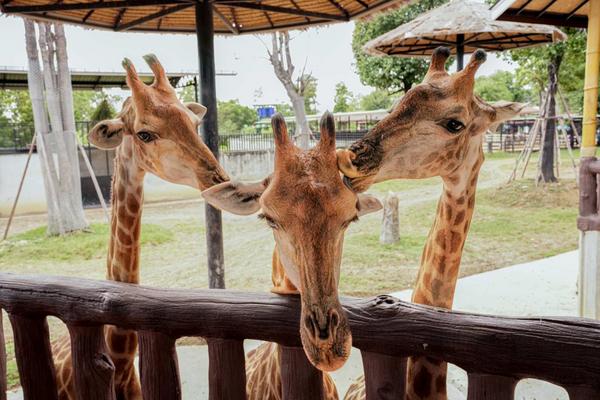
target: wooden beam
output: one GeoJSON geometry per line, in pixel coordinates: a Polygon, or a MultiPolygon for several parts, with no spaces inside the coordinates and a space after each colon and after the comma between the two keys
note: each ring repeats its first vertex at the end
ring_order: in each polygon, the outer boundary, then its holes
{"type": "Polygon", "coordinates": [[[25,6],[21,5],[13,6],[6,6],[6,2],[3,6],[4,10],[3,11],[8,14],[13,13],[37,13],[59,11],[88,10],[101,9],[127,8],[134,7],[157,6],[163,5],[182,4],[182,0],[125,0],[123,1],[109,1],[87,2],[60,4],[31,5],[25,6]]]}
{"type": "Polygon", "coordinates": [[[117,31],[124,31],[140,25],[158,18],[184,10],[193,6],[193,4],[182,4],[168,8],[162,10],[148,15],[134,20],[127,23],[118,25],[115,29],[117,31]]]}
{"type": "MultiPolygon", "coordinates": [[[[365,351],[400,357],[425,356],[456,364],[471,374],[504,376],[517,379],[536,377],[567,387],[597,385],[600,374],[600,321],[589,319],[546,317],[512,318],[454,312],[403,302],[388,295],[368,299],[341,298],[353,338],[353,346],[365,351]]],[[[229,339],[257,339],[277,342],[285,346],[300,347],[299,322],[301,305],[299,296],[280,296],[271,294],[221,290],[163,289],[106,281],[54,276],[18,275],[0,272],[0,307],[12,314],[53,315],[72,325],[117,325],[125,329],[161,332],[173,338],[184,336],[199,336],[229,339]]],[[[24,351],[36,351],[28,347],[29,341],[22,341],[24,351]]],[[[20,333],[32,331],[21,328],[20,333]]]]}
{"type": "Polygon", "coordinates": [[[588,0],[583,0],[580,4],[575,7],[567,16],[566,18],[567,20],[569,19],[576,14],[576,12],[580,9],[586,4],[588,3],[588,0]]]}
{"type": "MultiPolygon", "coordinates": [[[[294,7],[295,8],[298,10],[302,10],[301,9],[295,0],[290,0],[290,1],[294,7]]],[[[309,23],[311,22],[310,18],[306,17],[305,16],[305,20],[309,23]]]]}
{"type": "Polygon", "coordinates": [[[328,0],[331,4],[335,6],[339,11],[341,11],[344,16],[349,19],[349,15],[348,11],[335,0],[328,0]]]}
{"type": "Polygon", "coordinates": [[[550,0],[540,11],[539,9],[538,17],[540,17],[558,0],[550,0]]]}
{"type": "Polygon", "coordinates": [[[239,35],[239,29],[227,19],[225,15],[220,12],[214,4],[213,5],[213,11],[219,18],[228,28],[233,34],[239,35]]]}
{"type": "Polygon", "coordinates": [[[574,15],[568,18],[561,14],[557,14],[549,12],[545,13],[542,17],[538,17],[538,11],[522,11],[521,13],[517,13],[514,9],[509,9],[499,16],[499,20],[519,22],[544,24],[570,27],[585,28],[587,27],[587,16],[582,16],[574,15]]]}
{"type": "Polygon", "coordinates": [[[309,17],[313,17],[323,19],[338,21],[349,21],[348,17],[338,15],[319,12],[315,12],[306,10],[301,10],[258,3],[232,2],[228,2],[226,6],[232,7],[241,8],[271,12],[302,16],[309,17]]]}

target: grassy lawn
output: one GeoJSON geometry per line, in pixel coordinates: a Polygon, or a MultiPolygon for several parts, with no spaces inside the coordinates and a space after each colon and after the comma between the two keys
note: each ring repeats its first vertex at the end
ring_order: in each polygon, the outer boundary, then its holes
{"type": "MultiPolygon", "coordinates": [[[[566,153],[562,154],[561,183],[549,186],[536,186],[533,179],[537,154],[533,158],[527,178],[507,185],[506,180],[513,166],[516,154],[495,153],[487,156],[480,177],[476,208],[461,267],[461,275],[467,275],[553,255],[576,248],[578,237],[575,221],[577,210],[577,191],[566,153]]],[[[340,291],[347,295],[361,296],[392,292],[411,287],[416,276],[422,249],[433,219],[440,190],[440,179],[392,181],[374,185],[372,192],[381,196],[390,191],[400,193],[400,242],[384,246],[379,243],[381,213],[366,216],[349,228],[346,237],[340,291]]],[[[203,202],[198,201],[181,203],[149,204],[145,206],[142,231],[141,279],[143,284],[164,287],[207,288],[206,255],[203,202]]],[[[93,222],[89,231],[58,238],[47,238],[43,226],[17,234],[0,245],[0,271],[64,275],[103,279],[106,273],[105,260],[109,230],[99,211],[88,211],[88,217],[93,222]]],[[[227,288],[267,292],[270,287],[270,268],[273,239],[269,228],[255,217],[239,217],[224,213],[224,239],[227,288]]],[[[18,383],[10,327],[5,315],[9,364],[9,381],[12,386],[18,383]]],[[[49,319],[51,334],[54,339],[67,331],[56,319],[49,319]]],[[[44,216],[37,216],[40,225],[44,224],[44,216]]]]}

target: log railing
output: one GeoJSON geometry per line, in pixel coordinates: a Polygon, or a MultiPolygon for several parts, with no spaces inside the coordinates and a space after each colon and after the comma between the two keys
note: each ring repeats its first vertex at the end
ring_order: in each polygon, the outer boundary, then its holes
{"type": "MultiPolygon", "coordinates": [[[[298,297],[224,290],[169,290],[104,281],[59,277],[15,275],[0,273],[0,307],[8,312],[13,328],[19,374],[26,399],[56,399],[46,316],[56,316],[67,324],[71,338],[77,392],[81,399],[115,399],[112,390],[114,366],[106,354],[102,325],[112,324],[137,331],[139,335],[140,369],[144,398],[166,400],[182,398],[174,340],[182,336],[202,336],[207,338],[209,350],[209,399],[245,399],[244,339],[268,340],[282,344],[282,382],[284,399],[318,399],[322,395],[321,374],[309,364],[302,350],[298,332],[300,305],[298,297]]],[[[353,345],[362,351],[368,399],[402,399],[405,362],[409,355],[426,356],[456,364],[469,372],[468,399],[511,399],[515,385],[521,378],[538,378],[563,386],[573,400],[600,399],[600,323],[593,320],[569,318],[509,318],[452,312],[406,303],[389,296],[380,296],[370,299],[343,298],[342,302],[347,313],[353,337],[353,345]]],[[[0,380],[0,389],[6,384],[4,372],[0,380]]]]}

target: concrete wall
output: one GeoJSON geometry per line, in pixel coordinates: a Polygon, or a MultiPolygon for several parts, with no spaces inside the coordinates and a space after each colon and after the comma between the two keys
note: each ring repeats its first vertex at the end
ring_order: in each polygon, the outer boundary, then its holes
{"type": "MultiPolygon", "coordinates": [[[[272,172],[274,160],[274,153],[270,150],[253,152],[241,152],[221,155],[220,162],[233,179],[240,180],[260,180],[272,172]]],[[[27,154],[11,154],[9,155],[0,155],[0,217],[5,217],[9,214],[27,158],[27,154]]],[[[37,154],[33,154],[23,188],[17,209],[17,214],[37,213],[46,211],[46,205],[44,189],[40,166],[40,160],[37,154]]],[[[192,188],[167,182],[153,175],[147,173],[145,183],[145,200],[150,202],[199,198],[199,192],[192,188]]]]}

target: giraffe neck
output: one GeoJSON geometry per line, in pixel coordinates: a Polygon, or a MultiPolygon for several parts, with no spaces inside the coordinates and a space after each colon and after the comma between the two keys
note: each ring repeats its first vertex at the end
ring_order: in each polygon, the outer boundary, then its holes
{"type": "Polygon", "coordinates": [[[139,283],[140,236],[143,194],[143,185],[144,171],[136,164],[132,144],[127,137],[117,151],[115,161],[114,176],[112,184],[112,206],[111,231],[107,264],[107,279],[130,283],[139,283]]]}
{"type": "Polygon", "coordinates": [[[464,245],[473,215],[478,174],[483,160],[483,154],[481,146],[481,140],[472,140],[466,151],[465,160],[459,168],[447,176],[443,177],[443,192],[438,203],[435,220],[429,234],[423,251],[419,273],[413,295],[413,302],[451,309],[464,245]]]}

